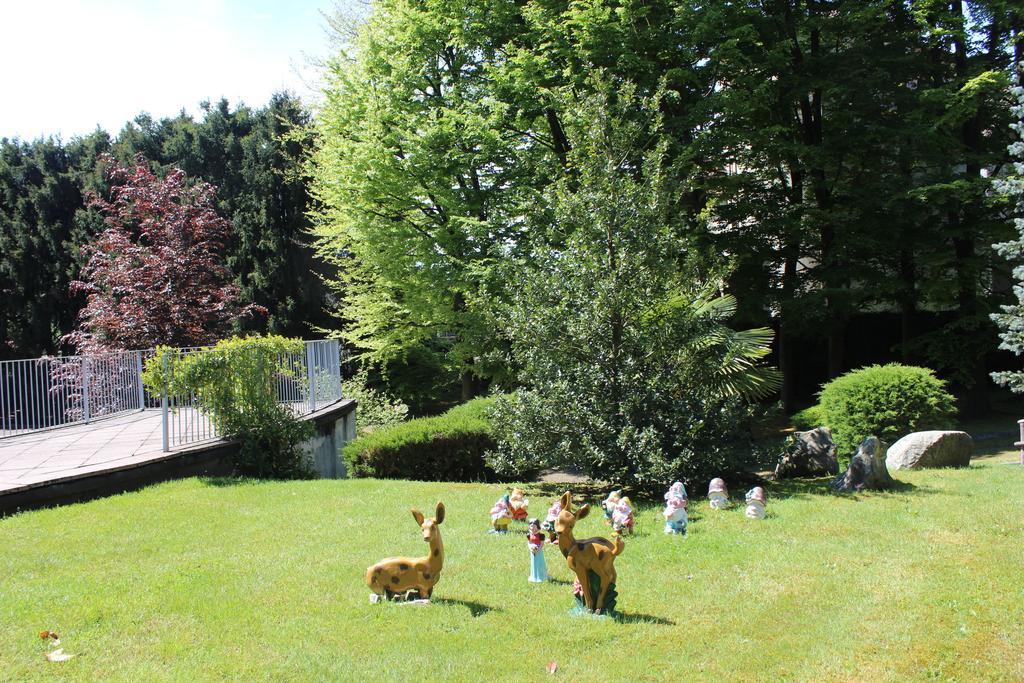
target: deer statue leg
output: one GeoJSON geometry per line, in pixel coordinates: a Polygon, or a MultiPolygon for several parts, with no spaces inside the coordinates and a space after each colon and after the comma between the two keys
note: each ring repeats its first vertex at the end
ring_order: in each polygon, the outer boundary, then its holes
{"type": "Polygon", "coordinates": [[[587,569],[580,567],[575,570],[583,592],[584,602],[587,609],[592,611],[595,609],[593,599],[591,595],[589,576],[587,569]]]}
{"type": "Polygon", "coordinates": [[[599,594],[597,597],[595,611],[599,613],[604,609],[606,596],[611,584],[615,579],[614,569],[608,571],[595,567],[595,572],[601,577],[601,586],[599,594]]]}

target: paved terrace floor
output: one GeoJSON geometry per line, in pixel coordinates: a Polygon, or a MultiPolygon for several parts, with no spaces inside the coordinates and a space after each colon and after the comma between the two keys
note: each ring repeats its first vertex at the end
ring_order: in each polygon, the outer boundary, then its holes
{"type": "Polygon", "coordinates": [[[44,483],[102,471],[132,467],[144,462],[165,458],[173,454],[162,452],[161,410],[147,410],[116,417],[97,420],[89,424],[76,425],[0,439],[0,494],[44,483]]]}

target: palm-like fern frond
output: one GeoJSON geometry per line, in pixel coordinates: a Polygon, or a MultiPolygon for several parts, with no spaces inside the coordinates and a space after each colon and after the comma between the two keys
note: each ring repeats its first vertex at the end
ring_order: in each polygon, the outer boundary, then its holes
{"type": "Polygon", "coordinates": [[[760,361],[770,354],[774,332],[768,328],[754,328],[746,330],[734,330],[721,323],[736,311],[736,301],[734,297],[727,295],[702,301],[698,300],[694,302],[693,314],[704,328],[692,342],[689,352],[701,360],[695,366],[704,369],[705,373],[700,379],[704,387],[716,395],[723,397],[740,397],[748,399],[761,399],[777,391],[781,385],[781,373],[775,368],[761,365],[760,361]]]}

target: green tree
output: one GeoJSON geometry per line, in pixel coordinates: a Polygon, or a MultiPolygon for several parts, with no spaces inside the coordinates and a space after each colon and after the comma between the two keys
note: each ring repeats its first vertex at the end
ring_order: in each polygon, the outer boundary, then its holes
{"type": "MultiPolygon", "coordinates": [[[[1000,348],[1013,352],[1017,356],[1024,354],[1024,72],[1018,71],[1017,84],[1013,91],[1018,100],[1012,111],[1015,121],[1011,126],[1018,138],[1010,146],[1010,151],[1015,160],[1011,172],[995,181],[995,190],[1010,201],[1014,224],[1018,235],[1016,239],[994,245],[995,250],[1014,264],[1013,275],[1017,283],[1013,289],[1017,302],[1002,306],[1003,313],[992,314],[992,318],[1000,329],[1000,348]]],[[[1024,392],[1024,371],[1005,371],[991,374],[996,383],[1019,393],[1024,392]]]]}
{"type": "Polygon", "coordinates": [[[83,187],[96,187],[96,155],[109,147],[109,139],[99,132],[64,145],[59,140],[41,139],[30,143],[5,139],[0,140],[0,356],[32,356],[61,350],[59,340],[72,329],[81,299],[69,293],[69,284],[77,275],[82,262],[78,248],[95,234],[100,224],[99,218],[84,208],[83,187]]]}
{"type": "Polygon", "coordinates": [[[327,325],[324,272],[315,260],[310,236],[311,222],[307,214],[311,206],[302,167],[307,153],[312,149],[309,114],[298,99],[283,93],[274,94],[269,103],[254,114],[252,130],[241,140],[241,170],[243,191],[238,194],[232,215],[236,234],[229,265],[238,276],[242,299],[264,307],[270,312],[264,325],[269,332],[307,336],[312,327],[327,325]]]}
{"type": "Polygon", "coordinates": [[[480,390],[480,380],[501,371],[487,365],[487,353],[495,348],[494,332],[476,294],[491,275],[495,248],[514,252],[523,240],[522,207],[532,202],[547,173],[542,167],[545,153],[554,144],[543,133],[520,126],[520,112],[493,96],[501,87],[494,67],[505,59],[501,50],[517,29],[513,2],[416,2],[389,0],[379,3],[361,28],[353,47],[327,63],[327,96],[319,117],[320,144],[313,158],[313,191],[318,203],[319,254],[338,269],[339,317],[346,323],[341,334],[366,359],[385,366],[399,365],[411,357],[462,377],[463,398],[480,390]]]}
{"type": "Polygon", "coordinates": [[[759,363],[769,352],[770,329],[734,331],[724,324],[735,311],[735,299],[720,295],[704,258],[693,246],[692,233],[677,205],[684,194],[676,173],[665,164],[668,142],[662,134],[659,98],[637,98],[632,85],[602,82],[594,88],[598,93],[579,100],[569,120],[569,174],[545,195],[553,220],[546,240],[534,242],[531,252],[513,264],[520,294],[501,315],[524,386],[511,398],[498,400],[495,417],[501,445],[491,462],[499,472],[557,465],[577,466],[590,475],[649,490],[681,476],[693,484],[710,473],[742,469],[752,452],[748,434],[744,438],[742,398],[767,396],[778,385],[775,371],[759,363]]]}
{"type": "Polygon", "coordinates": [[[321,278],[327,273],[314,258],[308,234],[311,224],[307,214],[311,204],[302,172],[305,156],[312,146],[309,114],[298,99],[287,93],[276,93],[263,108],[253,109],[243,104],[232,108],[227,100],[202,103],[203,119],[197,122],[186,114],[156,122],[146,115],[140,115],[122,131],[114,145],[117,158],[130,161],[139,151],[147,155],[159,176],[175,166],[192,177],[218,186],[218,210],[232,221],[234,229],[228,249],[228,261],[241,293],[241,301],[267,309],[268,315],[238,321],[238,331],[264,331],[301,336],[330,323],[325,309],[326,289],[321,278]]]}

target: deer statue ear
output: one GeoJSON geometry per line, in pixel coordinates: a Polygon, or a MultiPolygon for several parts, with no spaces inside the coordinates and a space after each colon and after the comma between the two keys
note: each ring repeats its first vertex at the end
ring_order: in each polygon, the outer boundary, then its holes
{"type": "Polygon", "coordinates": [[[412,514],[418,525],[422,525],[424,522],[424,516],[418,509],[412,508],[411,511],[412,514]]]}
{"type": "Polygon", "coordinates": [[[445,507],[443,503],[439,502],[436,507],[435,518],[435,523],[440,524],[444,521],[445,515],[445,507]]]}
{"type": "Polygon", "coordinates": [[[579,508],[575,514],[576,521],[585,517],[589,514],[590,508],[589,504],[585,504],[579,508]]]}
{"type": "Polygon", "coordinates": [[[571,512],[571,508],[570,510],[572,496],[570,490],[563,493],[560,501],[561,509],[571,512]]]}

